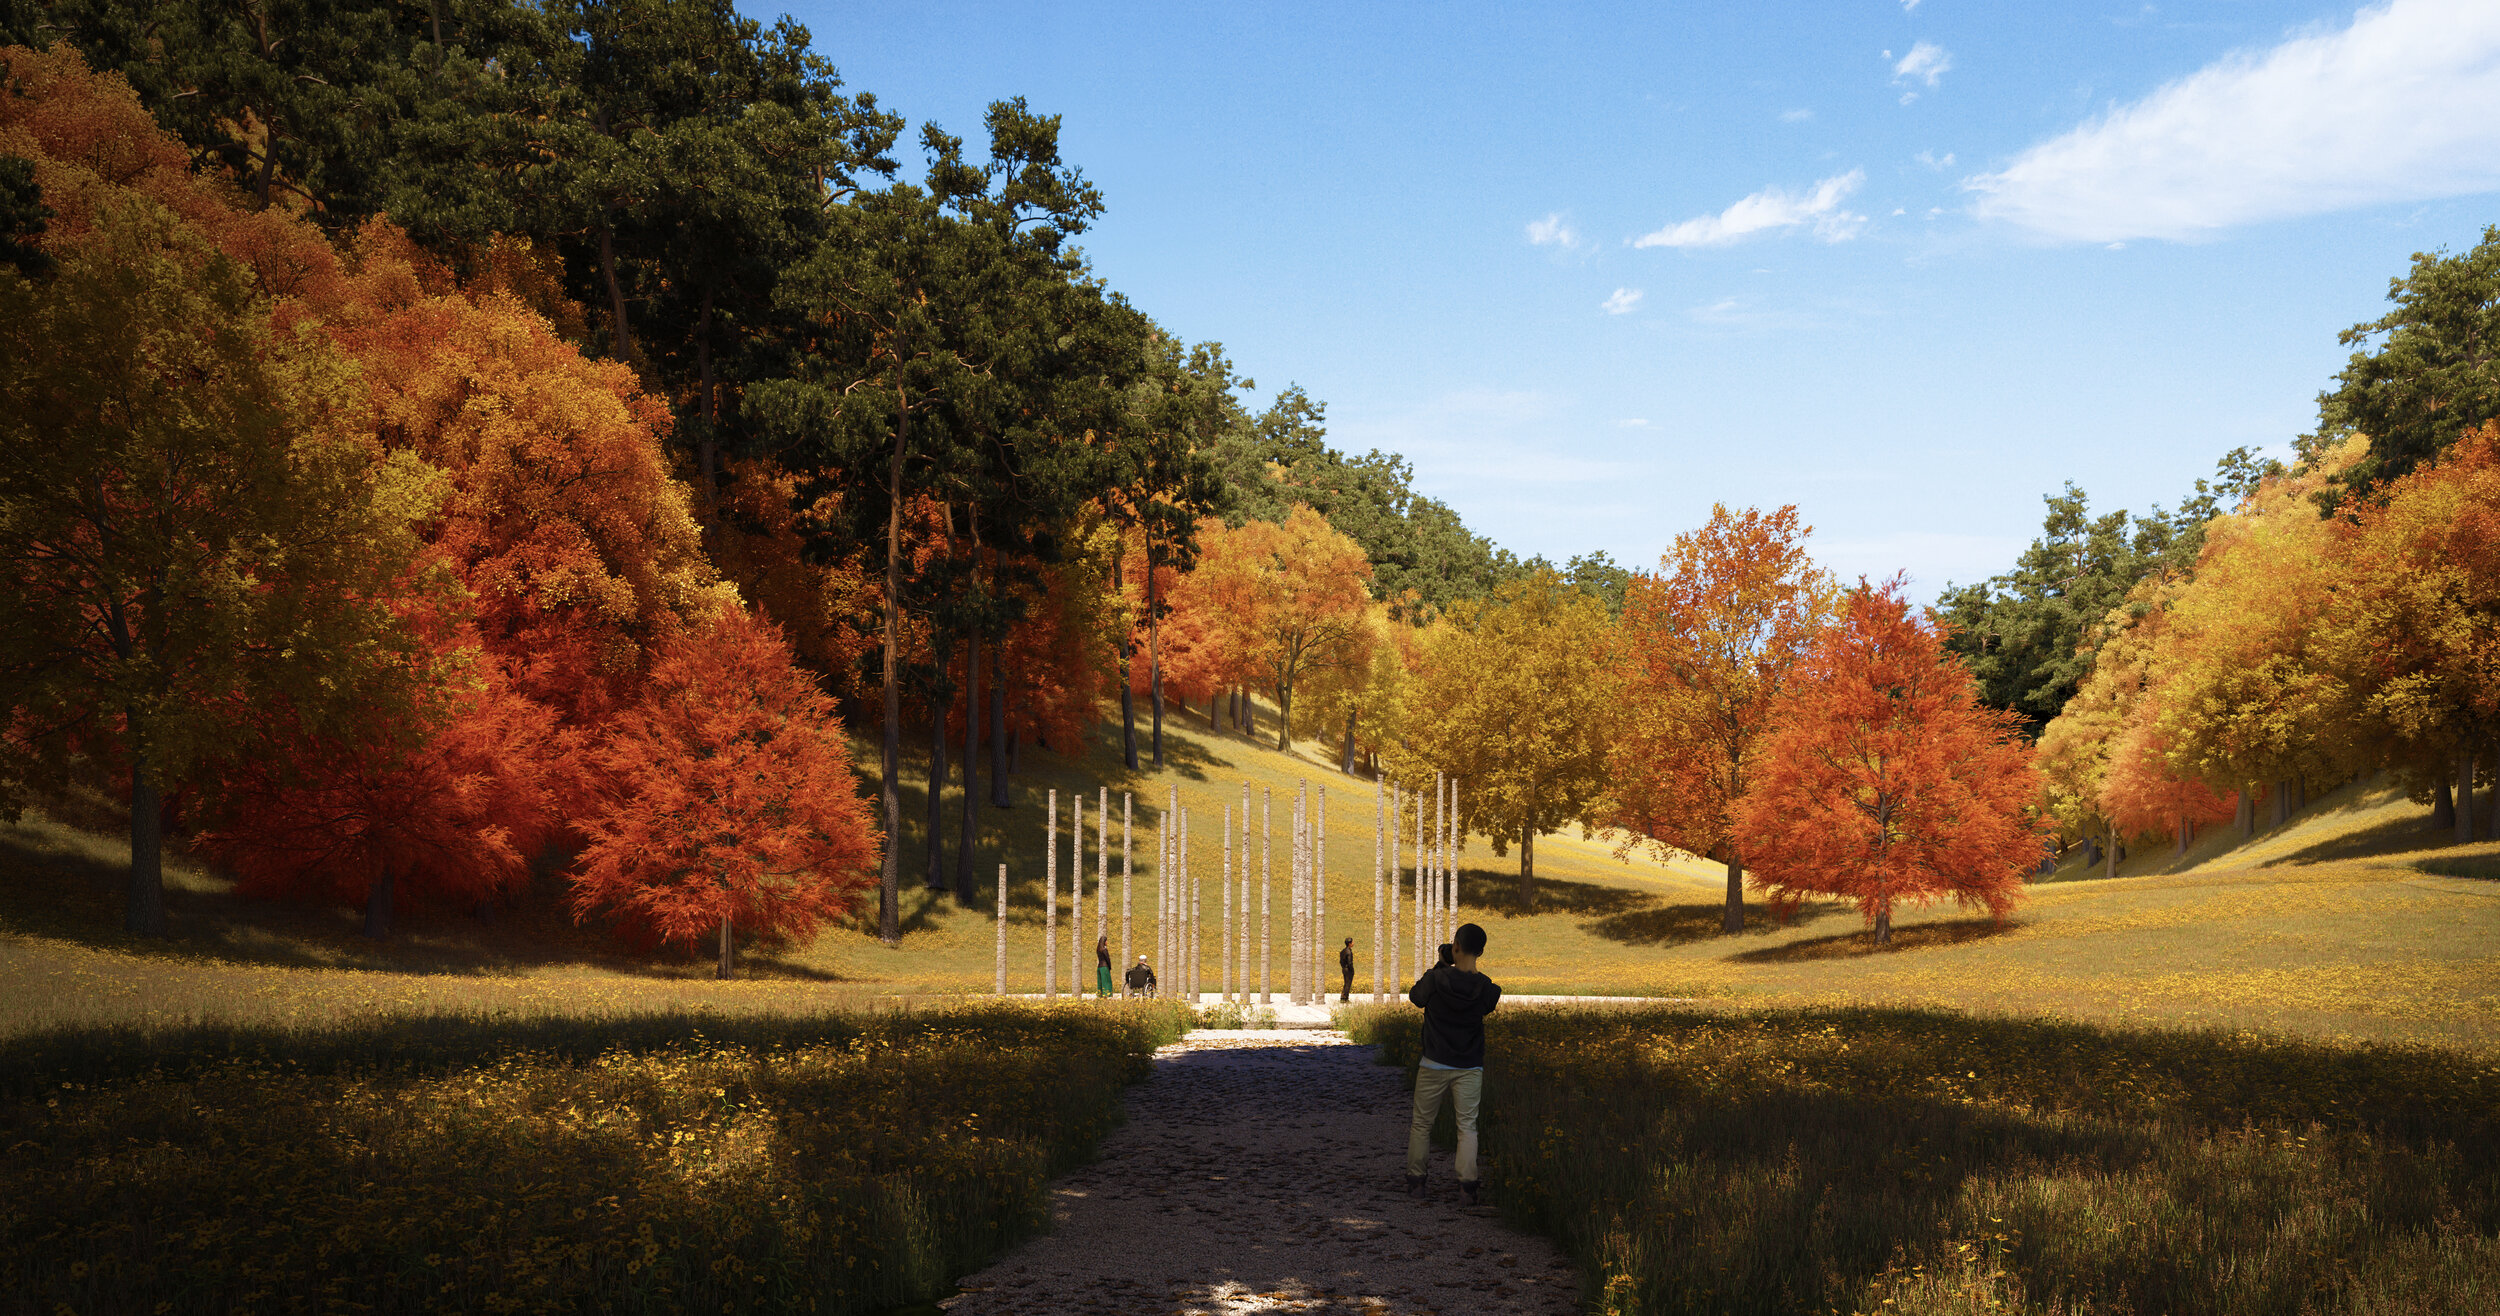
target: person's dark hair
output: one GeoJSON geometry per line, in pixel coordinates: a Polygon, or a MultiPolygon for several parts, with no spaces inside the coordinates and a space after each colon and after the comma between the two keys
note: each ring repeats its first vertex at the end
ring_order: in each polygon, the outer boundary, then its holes
{"type": "Polygon", "coordinates": [[[1453,945],[1449,943],[1441,943],[1438,948],[1437,968],[1454,965],[1453,945]]]}
{"type": "Polygon", "coordinates": [[[1470,923],[1461,926],[1456,933],[1456,944],[1460,950],[1472,956],[1480,956],[1484,951],[1487,941],[1487,935],[1480,925],[1470,923]]]}

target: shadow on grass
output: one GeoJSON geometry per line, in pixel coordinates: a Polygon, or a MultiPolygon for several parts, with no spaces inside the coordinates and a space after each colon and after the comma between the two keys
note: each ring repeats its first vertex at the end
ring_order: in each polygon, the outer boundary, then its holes
{"type": "Polygon", "coordinates": [[[1965,944],[1990,939],[2016,930],[2021,924],[1977,918],[1894,927],[1890,946],[1877,947],[1872,929],[1799,941],[1740,953],[1727,958],[1738,962],[1764,964],[1855,958],[1965,944]]]}
{"type": "Polygon", "coordinates": [[[2433,829],[2425,815],[2400,816],[2374,826],[2329,837],[2294,851],[2264,861],[2262,868],[2397,855],[2442,847],[2452,840],[2452,832],[2445,828],[2433,829]]]}
{"type": "MultiPolygon", "coordinates": [[[[1720,901],[1652,906],[1619,912],[1583,925],[1591,934],[1626,945],[1665,947],[1691,943],[1729,935],[1724,932],[1725,904],[1720,901]]],[[[1736,936],[1761,937],[1821,920],[1840,907],[1825,901],[1803,906],[1791,916],[1785,928],[1771,920],[1758,905],[1747,905],[1745,930],[1736,936]]]]}
{"type": "Polygon", "coordinates": [[[2410,866],[2418,871],[2430,875],[2492,881],[2500,881],[2500,853],[2481,853],[2454,856],[2425,858],[2414,861],[2410,866]]]}
{"type": "MultiPolygon", "coordinates": [[[[528,890],[488,911],[404,910],[395,916],[391,938],[378,942],[362,937],[362,911],[237,895],[231,882],[169,853],[165,891],[168,937],[138,937],[122,931],[128,862],[80,849],[103,838],[21,825],[0,828],[0,927],[100,951],[253,967],[356,970],[452,977],[501,977],[540,968],[584,967],[651,979],[710,978],[714,959],[704,948],[665,948],[637,954],[597,923],[581,924],[571,916],[562,881],[551,871],[539,872],[528,890]]],[[[770,941],[739,946],[739,975],[833,984],[848,980],[790,958],[794,948],[770,941]]]]}

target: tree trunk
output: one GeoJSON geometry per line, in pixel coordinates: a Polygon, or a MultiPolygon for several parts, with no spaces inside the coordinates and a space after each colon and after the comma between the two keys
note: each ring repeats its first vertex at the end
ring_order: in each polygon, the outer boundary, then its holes
{"type": "Polygon", "coordinates": [[[978,753],[982,720],[980,638],[977,631],[968,631],[966,636],[967,672],[966,725],[962,759],[962,808],[954,887],[957,901],[963,908],[972,908],[976,900],[973,869],[974,853],[977,836],[978,753]]]}
{"type": "Polygon", "coordinates": [[[2083,839],[2082,844],[2085,851],[2083,869],[2087,871],[2101,864],[2101,850],[2098,841],[2088,836],[2083,839]]]}
{"type": "Polygon", "coordinates": [[[2244,785],[2235,794],[2235,806],[2234,823],[2244,840],[2254,835],[2254,801],[2249,789],[2244,785]]]}
{"type": "Polygon", "coordinates": [[[395,873],[386,863],[370,885],[361,935],[372,940],[385,940],[389,936],[392,914],[392,900],[395,882],[395,873]]]}
{"type": "Polygon", "coordinates": [[[732,919],[725,913],[720,922],[718,934],[718,960],[716,968],[716,979],[727,980],[734,978],[733,938],[732,919]]]}
{"type": "Polygon", "coordinates": [[[1280,683],[1278,688],[1279,698],[1279,733],[1277,747],[1280,752],[1290,752],[1291,720],[1290,715],[1292,692],[1290,684],[1280,683]]]}
{"type": "Polygon", "coordinates": [[[2434,831],[2450,829],[2453,825],[2456,815],[2449,781],[2444,778],[2437,783],[2434,794],[2431,826],[2434,831]]]}
{"type": "Polygon", "coordinates": [[[1532,828],[1524,828],[1520,851],[1519,886],[1519,901],[1523,913],[1534,909],[1535,902],[1533,867],[1533,856],[1535,832],[1532,828]]]}
{"type": "Polygon", "coordinates": [[[2274,785],[2272,800],[2272,825],[2277,828],[2289,823],[2291,815],[2291,783],[2287,780],[2278,780],[2274,785]]]}
{"type": "Polygon", "coordinates": [[[943,844],[944,818],[943,789],[948,775],[946,721],[951,699],[933,692],[929,700],[932,720],[929,763],[927,775],[926,824],[927,844],[925,886],[930,891],[946,891],[948,886],[943,844]]]}
{"type": "Polygon", "coordinates": [[[2109,827],[2109,836],[2105,877],[2113,879],[2118,876],[2118,864],[2123,856],[2119,839],[2114,822],[2109,827]]]}
{"type": "Polygon", "coordinates": [[[703,294],[695,342],[704,424],[698,438],[698,509],[708,522],[715,495],[718,448],[718,410],[709,343],[714,297],[712,289],[707,286],[703,294]]]}
{"type": "Polygon", "coordinates": [[[1892,930],[1889,903],[1879,907],[1876,915],[1874,940],[1876,946],[1882,947],[1890,945],[1892,930]]]}
{"type": "MultiPolygon", "coordinates": [[[[1121,669],[1120,697],[1123,733],[1124,766],[1133,773],[1140,767],[1135,721],[1133,628],[1123,627],[1118,647],[1121,669]]],[[[1125,547],[1113,560],[1115,594],[1124,590],[1123,569],[1125,547]]],[[[1122,965],[1120,970],[1125,973],[1127,966],[1122,965]]]]}
{"type": "Polygon", "coordinates": [[[1241,693],[1241,730],[1245,736],[1255,740],[1257,736],[1255,701],[1251,693],[1245,689],[1241,693]]]}
{"type": "Polygon", "coordinates": [[[1358,711],[1350,707],[1347,715],[1341,771],[1345,775],[1354,776],[1356,757],[1356,738],[1358,711]]]}
{"type": "Polygon", "coordinates": [[[1146,559],[1148,567],[1150,698],[1152,726],[1151,759],[1154,768],[1160,770],[1164,765],[1163,736],[1163,692],[1160,668],[1158,575],[1150,538],[1146,559]]]}
{"type": "Polygon", "coordinates": [[[2191,840],[2190,823],[2186,815],[2180,815],[2177,826],[2177,835],[2176,858],[2185,859],[2191,840]]]}
{"type": "Polygon", "coordinates": [[[1020,759],[1021,727],[1017,726],[1010,729],[1008,737],[1007,754],[1007,767],[1010,775],[1020,774],[1020,759]]]}
{"type": "Polygon", "coordinates": [[[907,437],[909,413],[907,407],[900,416],[889,466],[889,515],[883,624],[881,788],[885,832],[879,894],[879,926],[881,942],[889,946],[899,944],[899,848],[902,822],[899,793],[899,734],[900,700],[898,662],[899,655],[900,523],[903,460],[907,437]]]}
{"type": "Polygon", "coordinates": [[[2455,839],[2461,843],[2469,843],[2475,839],[2475,820],[2474,797],[2476,758],[2470,750],[2458,754],[2455,802],[2455,839]]]}
{"type": "Polygon", "coordinates": [[[1011,771],[1008,759],[1008,739],[1005,706],[1005,677],[1002,652],[997,663],[991,690],[991,806],[1002,809],[1011,807],[1007,778],[1011,771]]]}
{"type": "Polygon", "coordinates": [[[1741,932],[1744,928],[1743,879],[1743,869],[1741,863],[1734,857],[1731,851],[1726,863],[1726,905],[1723,920],[1723,932],[1730,934],[1741,932]]]}
{"type": "MultiPolygon", "coordinates": [[[[604,216],[598,226],[598,246],[602,277],[609,295],[616,359],[631,364],[635,351],[613,252],[611,229],[604,216]]],[[[898,438],[897,472],[900,463],[898,438]]]]}
{"type": "Polygon", "coordinates": [[[168,933],[162,879],[162,804],[159,790],[150,778],[147,759],[144,752],[134,755],[130,830],[131,848],[124,930],[137,935],[161,937],[168,933]]]}

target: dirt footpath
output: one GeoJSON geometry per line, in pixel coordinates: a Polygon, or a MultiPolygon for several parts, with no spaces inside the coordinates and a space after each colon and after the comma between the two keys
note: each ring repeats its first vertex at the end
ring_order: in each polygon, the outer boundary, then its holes
{"type": "Polygon", "coordinates": [[[1417,1203],[1401,1190],[1409,1098],[1396,1070],[1372,1063],[1372,1048],[1348,1044],[1340,1033],[1306,1032],[1194,1033],[1157,1054],[1155,1077],[1128,1092],[1128,1122],[1104,1141],[1101,1159],[1053,1184],[1055,1228],[963,1282],[963,1293],[943,1305],[956,1316],[1008,1313],[1198,1314],[1279,1312],[1390,1314],[1482,1312],[1571,1313],[1578,1310],[1575,1273],[1550,1244],[1459,1206],[1448,1152],[1434,1153],[1429,1198],[1417,1203]]]}

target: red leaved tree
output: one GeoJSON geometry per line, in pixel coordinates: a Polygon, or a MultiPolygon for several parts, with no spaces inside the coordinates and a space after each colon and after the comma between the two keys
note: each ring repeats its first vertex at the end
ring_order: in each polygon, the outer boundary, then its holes
{"type": "Polygon", "coordinates": [[[1968,671],[1944,652],[1940,630],[1911,612],[1899,576],[1879,587],[1862,583],[1842,599],[1839,615],[1795,674],[1779,705],[1755,783],[1735,808],[1735,837],[1753,863],[1753,878],[1778,908],[1789,909],[1810,892],[1854,898],[1874,927],[1877,945],[1888,944],[1895,901],[1926,903],[1946,896],[2002,919],[2020,893],[2024,872],[2040,855],[2040,823],[2030,808],[2043,790],[2013,714],[1983,707],[1968,671]]]}
{"type": "Polygon", "coordinates": [[[609,913],[667,942],[691,942],[717,930],[722,978],[731,975],[733,924],[767,935],[809,936],[821,919],[847,914],[876,882],[880,844],[831,703],[799,667],[776,629],[733,605],[722,610],[710,630],[667,642],[650,670],[641,702],[619,713],[594,760],[603,785],[601,806],[580,824],[591,842],[579,858],[574,901],[577,914],[609,913]]]}
{"type": "Polygon", "coordinates": [[[528,861],[553,829],[547,770],[556,741],[554,712],[518,692],[495,657],[477,648],[474,634],[461,633],[442,645],[444,654],[474,662],[473,685],[448,692],[443,705],[408,725],[368,727],[353,741],[270,732],[287,752],[239,758],[219,783],[218,825],[199,839],[202,847],[237,875],[244,893],[364,904],[364,935],[387,937],[396,903],[413,908],[466,906],[515,891],[528,880],[528,861]]]}
{"type": "Polygon", "coordinates": [[[1630,579],[1622,621],[1626,713],[1615,745],[1614,806],[1603,821],[1662,852],[1673,850],[1723,859],[1727,874],[1725,932],[1743,928],[1743,871],[1748,859],[1733,833],[1733,807],[1750,790],[1776,700],[1828,611],[1832,583],[1805,553],[1806,528],[1792,505],[1766,513],[1715,506],[1707,526],[1678,536],[1656,575],[1637,573],[1630,579]]]}

